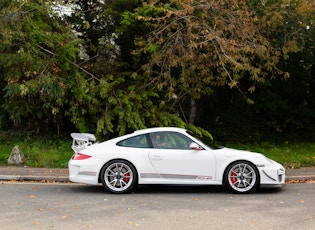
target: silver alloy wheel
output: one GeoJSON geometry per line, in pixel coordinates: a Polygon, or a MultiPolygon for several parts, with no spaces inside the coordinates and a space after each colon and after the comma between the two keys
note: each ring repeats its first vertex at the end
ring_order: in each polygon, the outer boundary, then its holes
{"type": "Polygon", "coordinates": [[[134,179],[135,173],[132,167],[127,162],[121,161],[116,161],[118,162],[113,162],[107,166],[105,166],[102,181],[104,185],[110,192],[117,193],[123,193],[127,192],[132,189],[133,185],[135,184],[134,179]]]}
{"type": "Polygon", "coordinates": [[[249,163],[245,162],[237,162],[230,166],[227,172],[227,178],[228,186],[233,192],[240,193],[247,193],[251,191],[257,187],[258,181],[258,174],[257,170],[254,166],[249,163]]]}

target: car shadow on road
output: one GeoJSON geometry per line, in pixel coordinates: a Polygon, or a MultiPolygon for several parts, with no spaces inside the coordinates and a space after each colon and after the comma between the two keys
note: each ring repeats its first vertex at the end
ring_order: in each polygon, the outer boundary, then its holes
{"type": "MultiPolygon", "coordinates": [[[[225,187],[221,186],[191,186],[159,185],[142,185],[129,194],[231,194],[225,187]]],[[[85,185],[76,185],[71,188],[72,192],[84,193],[105,194],[111,194],[105,190],[102,185],[95,186],[85,185]]],[[[277,193],[284,190],[280,189],[258,189],[258,190],[248,195],[255,194],[268,194],[277,193]]],[[[243,193],[239,195],[244,195],[243,193]]]]}
{"type": "Polygon", "coordinates": [[[181,194],[202,193],[226,193],[227,191],[224,187],[220,186],[186,186],[166,185],[142,185],[137,188],[134,193],[144,194],[161,193],[181,194]]]}

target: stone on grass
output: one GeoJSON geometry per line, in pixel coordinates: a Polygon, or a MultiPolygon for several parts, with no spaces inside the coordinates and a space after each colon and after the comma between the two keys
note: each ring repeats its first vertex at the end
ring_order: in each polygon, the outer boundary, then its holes
{"type": "Polygon", "coordinates": [[[11,165],[20,165],[24,163],[25,163],[25,157],[22,151],[20,150],[18,146],[15,146],[12,150],[10,157],[8,159],[8,164],[11,165]]]}

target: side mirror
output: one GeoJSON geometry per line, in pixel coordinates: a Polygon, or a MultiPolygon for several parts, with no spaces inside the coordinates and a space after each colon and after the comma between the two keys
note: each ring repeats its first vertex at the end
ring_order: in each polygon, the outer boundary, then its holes
{"type": "Polygon", "coordinates": [[[196,143],[194,142],[190,144],[189,148],[193,150],[202,150],[202,148],[196,143]]]}

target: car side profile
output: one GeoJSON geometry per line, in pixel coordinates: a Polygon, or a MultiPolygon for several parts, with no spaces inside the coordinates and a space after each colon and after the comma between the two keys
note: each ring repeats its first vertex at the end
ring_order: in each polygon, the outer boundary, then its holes
{"type": "Polygon", "coordinates": [[[129,193],[139,185],[161,184],[166,185],[221,185],[227,187],[232,193],[250,193],[260,187],[272,187],[276,188],[283,187],[285,183],[285,170],[283,166],[259,153],[225,148],[210,147],[191,135],[184,129],[172,127],[163,127],[138,130],[133,133],[99,143],[94,143],[95,139],[94,135],[85,133],[72,133],[74,154],[69,162],[69,181],[95,185],[101,183],[108,192],[115,193],[129,193]]]}

